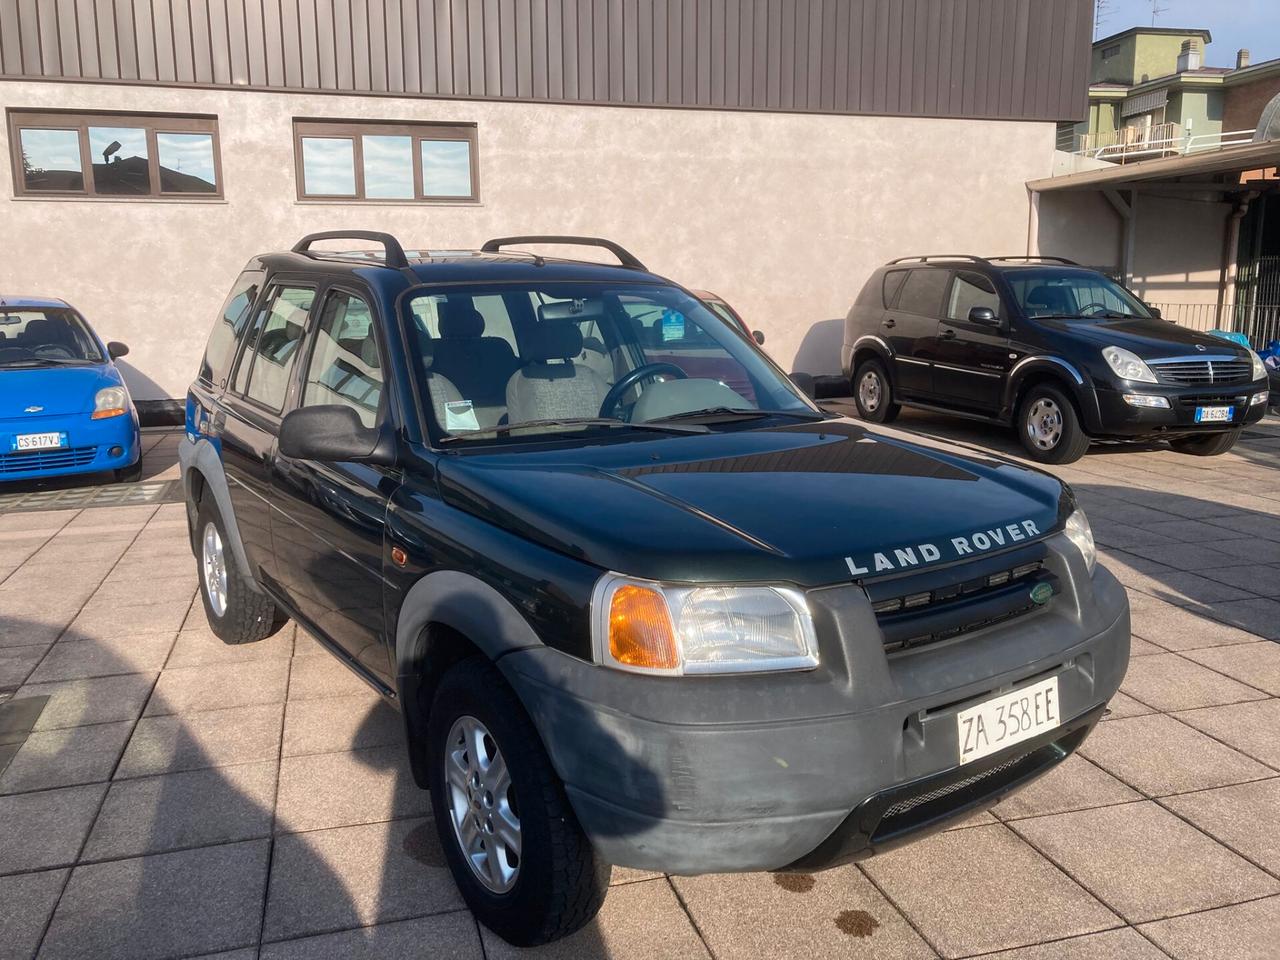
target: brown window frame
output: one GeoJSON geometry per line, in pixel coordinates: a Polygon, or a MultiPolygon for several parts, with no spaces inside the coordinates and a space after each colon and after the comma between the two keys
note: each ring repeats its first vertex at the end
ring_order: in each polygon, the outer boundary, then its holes
{"type": "Polygon", "coordinates": [[[105,200],[140,200],[219,201],[225,199],[217,117],[213,115],[153,113],[131,113],[111,111],[73,111],[8,108],[6,112],[15,196],[34,199],[51,198],[71,198],[105,200]],[[96,192],[93,174],[93,160],[89,144],[89,127],[108,126],[144,128],[147,143],[148,174],[152,192],[145,194],[109,194],[96,192]],[[28,129],[73,131],[78,132],[83,186],[81,190],[28,190],[22,164],[22,146],[20,132],[28,129]],[[157,136],[163,134],[201,134],[210,136],[212,141],[215,183],[213,192],[165,191],[161,187],[159,152],[157,136]]]}
{"type": "Polygon", "coordinates": [[[294,118],[293,130],[297,199],[301,202],[328,202],[339,201],[378,204],[478,204],[480,200],[478,152],[477,124],[410,121],[364,121],[315,118],[294,118]],[[393,136],[410,138],[414,196],[394,198],[365,196],[362,136],[393,136]],[[336,139],[349,140],[353,143],[354,194],[318,194],[306,192],[302,145],[303,138],[336,139]],[[470,183],[470,196],[426,195],[423,190],[421,145],[423,141],[466,142],[469,148],[470,183]]]}

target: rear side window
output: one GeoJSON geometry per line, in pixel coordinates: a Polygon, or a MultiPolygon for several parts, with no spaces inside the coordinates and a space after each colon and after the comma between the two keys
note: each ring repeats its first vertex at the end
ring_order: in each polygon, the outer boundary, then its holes
{"type": "Polygon", "coordinates": [[[975,307],[988,307],[999,316],[1000,312],[1000,299],[990,279],[981,274],[970,272],[960,272],[955,275],[948,300],[947,316],[953,320],[966,320],[971,309],[975,307]]]}
{"type": "Polygon", "coordinates": [[[224,386],[234,353],[234,347],[244,332],[263,277],[260,271],[245,271],[237,279],[225,301],[209,338],[199,372],[199,379],[213,386],[224,386]]]}
{"type": "Polygon", "coordinates": [[[351,407],[367,428],[375,425],[383,388],[380,356],[369,306],[363,299],[343,291],[334,291],[327,298],[321,313],[302,399],[302,406],[339,404],[351,407]]]}
{"type": "Polygon", "coordinates": [[[944,293],[950,274],[947,270],[928,268],[918,268],[910,271],[898,298],[897,309],[913,314],[936,317],[940,315],[944,293]]]}
{"type": "Polygon", "coordinates": [[[315,295],[313,287],[283,286],[275,289],[268,304],[258,312],[237,369],[235,379],[235,391],[274,411],[282,409],[290,373],[315,295]]]}
{"type": "Polygon", "coordinates": [[[907,275],[908,270],[895,270],[887,272],[884,276],[882,288],[884,308],[888,308],[892,306],[907,275]]]}

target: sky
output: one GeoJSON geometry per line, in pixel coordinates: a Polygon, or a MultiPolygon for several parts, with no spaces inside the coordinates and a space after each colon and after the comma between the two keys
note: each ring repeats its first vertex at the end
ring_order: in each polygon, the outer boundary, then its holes
{"type": "MultiPolygon", "coordinates": [[[[1250,50],[1252,63],[1280,57],[1280,15],[1277,10],[1277,0],[1157,0],[1161,11],[1156,18],[1155,26],[1178,28],[1207,28],[1214,38],[1205,50],[1205,66],[1234,67],[1237,50],[1243,47],[1250,50]]],[[[1152,25],[1152,0],[1104,0],[1103,18],[1096,30],[1095,39],[1121,32],[1132,27],[1152,25]]]]}

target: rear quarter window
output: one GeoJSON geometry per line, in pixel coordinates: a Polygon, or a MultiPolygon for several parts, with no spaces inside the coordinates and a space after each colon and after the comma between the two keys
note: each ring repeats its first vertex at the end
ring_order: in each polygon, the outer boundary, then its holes
{"type": "Polygon", "coordinates": [[[199,380],[219,388],[224,385],[235,353],[235,347],[248,325],[248,320],[263,279],[261,271],[245,271],[237,278],[223,304],[209,337],[199,373],[199,380]]]}
{"type": "Polygon", "coordinates": [[[892,306],[907,275],[908,270],[895,270],[885,272],[881,286],[882,304],[886,309],[892,306]]]}
{"type": "Polygon", "coordinates": [[[941,317],[943,296],[950,276],[949,270],[934,268],[917,268],[910,271],[898,298],[897,309],[916,315],[932,317],[941,317]]]}

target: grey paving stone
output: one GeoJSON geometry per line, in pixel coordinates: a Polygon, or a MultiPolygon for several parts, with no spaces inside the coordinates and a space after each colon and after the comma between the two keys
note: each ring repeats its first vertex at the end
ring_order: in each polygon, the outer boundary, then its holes
{"type": "Polygon", "coordinates": [[[1270,641],[1190,651],[1187,657],[1214,670],[1265,691],[1272,696],[1280,696],[1280,644],[1270,641]]]}
{"type": "Polygon", "coordinates": [[[289,660],[272,659],[245,663],[207,664],[163,670],[143,714],[147,717],[170,714],[185,714],[238,707],[284,702],[288,684],[289,660]]]}
{"type": "Polygon", "coordinates": [[[34,956],[47,922],[63,889],[69,870],[62,869],[4,877],[0,877],[0,902],[5,908],[0,910],[0,960],[30,960],[34,956]]]}
{"type": "MultiPolygon", "coordinates": [[[[861,867],[945,958],[1012,948],[1102,930],[1118,924],[1115,915],[1003,824],[945,833],[864,862],[861,867]]],[[[1037,819],[1017,823],[1038,823],[1037,819]]]]}
{"type": "Polygon", "coordinates": [[[1012,819],[1066,812],[1138,800],[1142,796],[1077,753],[1073,754],[1046,775],[1026,786],[994,807],[993,811],[1000,819],[1012,819]]]}
{"type": "Polygon", "coordinates": [[[83,852],[83,860],[126,858],[196,846],[266,837],[271,834],[277,771],[276,761],[264,761],[136,779],[118,780],[112,784],[83,852]]]}
{"type": "MultiPolygon", "coordinates": [[[[1120,690],[1160,711],[1172,711],[1266,698],[1267,694],[1174,653],[1164,653],[1132,660],[1120,690]]],[[[1279,652],[1280,645],[1271,645],[1279,652]]]]}
{"type": "Polygon", "coordinates": [[[1255,642],[1259,639],[1257,635],[1220,622],[1203,613],[1177,606],[1139,592],[1129,591],[1132,628],[1134,634],[1169,650],[1177,651],[1229,644],[1255,642]]]}
{"type": "Polygon", "coordinates": [[[105,784],[94,784],[4,797],[0,798],[0,873],[27,871],[73,864],[98,809],[106,789],[105,784]]]}
{"type": "Polygon", "coordinates": [[[109,779],[129,735],[132,724],[123,722],[37,732],[31,734],[0,777],[0,795],[103,781],[109,779]]]}
{"type": "Polygon", "coordinates": [[[1220,621],[1247,631],[1269,640],[1280,640],[1280,601],[1264,598],[1255,598],[1211,603],[1205,611],[1220,621]]]}
{"type": "Polygon", "coordinates": [[[1130,786],[1151,796],[1160,796],[1266,778],[1273,775],[1273,771],[1249,757],[1168,716],[1155,714],[1099,724],[1080,749],[1081,754],[1130,786]]]}
{"type": "Polygon", "coordinates": [[[389,745],[404,744],[403,720],[396,710],[375,694],[361,696],[333,698],[318,700],[292,700],[286,706],[282,752],[284,756],[337,752],[389,745]]]}
{"type": "Polygon", "coordinates": [[[1280,542],[1257,537],[1243,537],[1238,539],[1219,540],[1214,543],[1215,549],[1253,563],[1275,564],[1280,563],[1280,542]]]}
{"type": "Polygon", "coordinates": [[[1280,769],[1280,698],[1189,711],[1176,715],[1179,719],[1273,768],[1280,769]]]}
{"type": "Polygon", "coordinates": [[[1226,601],[1238,601],[1251,599],[1250,593],[1230,585],[1217,582],[1195,573],[1164,568],[1170,572],[1144,575],[1131,584],[1126,581],[1126,585],[1152,596],[1176,605],[1201,608],[1208,605],[1226,601]]]}
{"type": "Polygon", "coordinates": [[[1182,519],[1153,523],[1143,529],[1163,538],[1190,543],[1205,543],[1217,549],[1217,545],[1224,537],[1223,528],[1214,524],[1196,520],[1182,519]]]}
{"type": "Polygon", "coordinates": [[[1131,635],[1130,640],[1130,657],[1133,658],[1160,654],[1168,652],[1163,648],[1158,646],[1135,635],[1131,635]]]}
{"type": "Polygon", "coordinates": [[[811,875],[753,874],[680,877],[671,880],[706,943],[717,960],[766,957],[777,960],[853,955],[868,960],[896,958],[935,958],[936,954],[855,866],[848,866],[811,875]]]}
{"type": "Polygon", "coordinates": [[[434,960],[439,957],[454,960],[485,960],[475,921],[464,911],[284,942],[263,944],[260,960],[434,960]]]}
{"type": "Polygon", "coordinates": [[[462,909],[464,904],[453,883],[437,839],[435,825],[428,819],[410,819],[286,835],[277,839],[272,861],[263,940],[281,940],[462,909]]]}
{"type": "Polygon", "coordinates": [[[1263,597],[1275,598],[1280,595],[1280,566],[1250,563],[1231,566],[1207,567],[1200,571],[1204,576],[1263,597]]]}
{"type": "Polygon", "coordinates": [[[306,656],[295,658],[289,686],[289,700],[367,695],[372,689],[348,668],[326,651],[326,656],[306,656]]]}
{"type": "Polygon", "coordinates": [[[93,603],[118,603],[124,605],[134,605],[142,603],[190,603],[195,590],[191,576],[170,577],[165,569],[164,575],[132,581],[116,581],[103,583],[92,594],[93,603]]]}
{"type": "Polygon", "coordinates": [[[176,634],[181,626],[186,613],[186,602],[167,602],[136,604],[122,604],[108,600],[100,602],[90,601],[71,624],[69,630],[79,636],[90,639],[108,639],[146,633],[161,633],[176,634]]]}
{"type": "MultiPolygon", "coordinates": [[[[204,664],[221,664],[282,658],[287,659],[292,656],[293,642],[291,625],[270,637],[254,643],[240,644],[227,644],[219,638],[205,625],[192,628],[189,619],[178,637],[166,665],[169,669],[204,664]]],[[[204,616],[202,608],[199,614],[202,621],[204,616]]]]}
{"type": "Polygon", "coordinates": [[[1168,960],[1167,955],[1131,928],[1121,928],[1069,939],[986,955],[982,960],[1168,960]]]}
{"type": "Polygon", "coordinates": [[[135,720],[141,713],[156,677],[153,672],[28,685],[19,689],[17,696],[48,696],[48,701],[35,726],[36,731],[116,721],[135,720]]]}
{"type": "Polygon", "coordinates": [[[1141,931],[1177,960],[1274,960],[1280,940],[1280,896],[1143,925],[1141,931]]]}
{"type": "Polygon", "coordinates": [[[49,650],[50,642],[30,646],[0,647],[0,689],[19,688],[49,650]]]}
{"type": "Polygon", "coordinates": [[[139,720],[116,773],[116,779],[129,778],[257,761],[274,760],[278,757],[283,711],[280,704],[222,710],[183,716],[150,717],[139,720]]]}
{"type": "Polygon", "coordinates": [[[1234,531],[1244,536],[1255,537],[1276,541],[1280,541],[1280,520],[1271,518],[1245,514],[1245,515],[1217,518],[1211,520],[1215,525],[1234,531]]]}
{"type": "Polygon", "coordinates": [[[427,815],[430,807],[428,793],[413,782],[404,748],[385,747],[347,752],[283,758],[281,762],[277,806],[276,832],[281,833],[378,822],[391,819],[427,815]]]}
{"type": "Polygon", "coordinates": [[[51,921],[40,955],[47,960],[145,960],[222,951],[253,945],[257,940],[269,853],[269,841],[253,841],[76,867],[51,921]]]}
{"type": "Polygon", "coordinates": [[[173,633],[143,634],[107,639],[85,639],[76,634],[73,640],[70,634],[55,644],[30,677],[29,682],[38,683],[137,673],[155,673],[161,669],[173,643],[173,633]]]}
{"type": "Polygon", "coordinates": [[[1203,791],[1167,798],[1164,805],[1236,851],[1274,874],[1280,874],[1280,778],[1203,791]]]}
{"type": "Polygon", "coordinates": [[[1149,800],[1143,802],[1011,822],[1011,827],[1132,924],[1215,907],[1280,892],[1280,883],[1215,841],[1149,800]]]}
{"type": "Polygon", "coordinates": [[[1182,571],[1199,571],[1207,568],[1231,566],[1234,561],[1231,555],[1216,550],[1204,543],[1164,543],[1162,544],[1138,545],[1127,548],[1128,552],[1182,571]]]}

